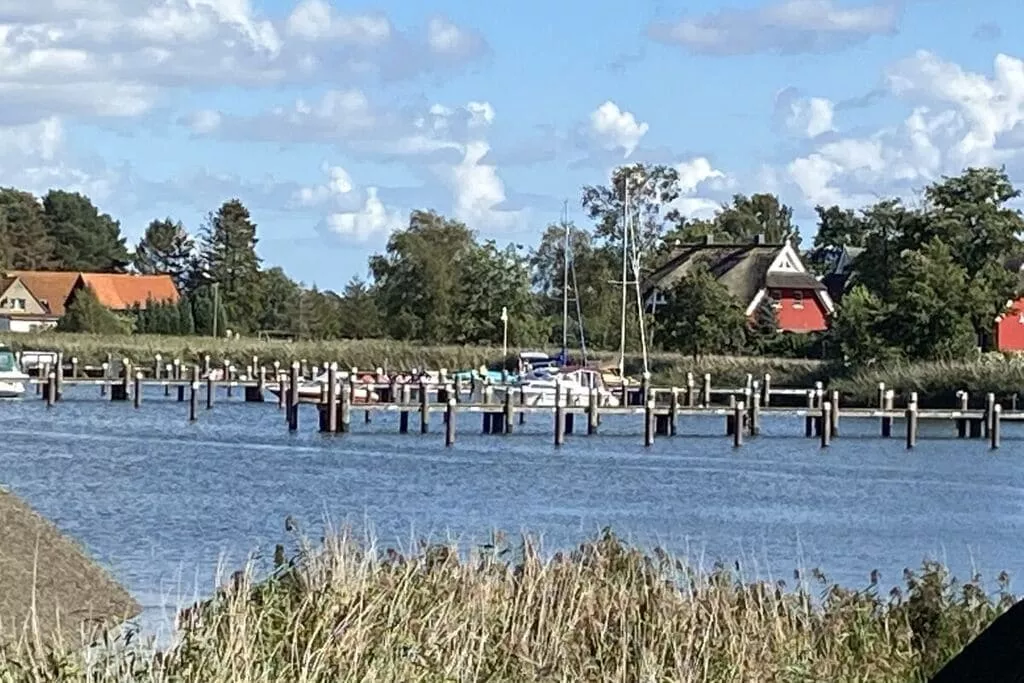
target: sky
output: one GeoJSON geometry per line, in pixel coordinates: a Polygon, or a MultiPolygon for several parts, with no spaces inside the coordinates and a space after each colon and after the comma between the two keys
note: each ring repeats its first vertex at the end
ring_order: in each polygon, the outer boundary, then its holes
{"type": "Polygon", "coordinates": [[[969,3],[964,0],[690,0],[520,2],[271,0],[0,0],[0,184],[43,193],[53,187],[85,192],[135,243],[150,220],[170,216],[197,232],[208,213],[235,196],[247,204],[258,227],[260,256],[306,284],[339,291],[353,276],[367,278],[367,257],[384,249],[389,233],[406,226],[411,209],[431,209],[462,220],[484,238],[530,246],[569,202],[570,219],[586,224],[579,206],[580,186],[606,182],[614,166],[638,161],[671,165],[679,169],[683,193],[677,206],[686,216],[705,217],[736,193],[774,192],[792,208],[803,235],[813,234],[815,204],[860,207],[883,197],[917,198],[926,184],[974,165],[1004,166],[1016,182],[1024,181],[1024,9],[1018,0],[969,3]]]}

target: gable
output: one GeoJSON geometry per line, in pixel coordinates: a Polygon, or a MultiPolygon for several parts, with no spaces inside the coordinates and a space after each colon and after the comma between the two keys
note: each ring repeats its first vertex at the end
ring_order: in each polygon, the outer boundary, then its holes
{"type": "Polygon", "coordinates": [[[66,305],[71,294],[80,281],[80,274],[76,272],[20,271],[11,271],[6,275],[18,278],[33,295],[35,299],[53,315],[58,317],[64,314],[66,305]]]}
{"type": "Polygon", "coordinates": [[[34,295],[18,277],[5,278],[0,295],[0,313],[11,315],[19,315],[42,316],[49,315],[49,311],[34,295]]]}

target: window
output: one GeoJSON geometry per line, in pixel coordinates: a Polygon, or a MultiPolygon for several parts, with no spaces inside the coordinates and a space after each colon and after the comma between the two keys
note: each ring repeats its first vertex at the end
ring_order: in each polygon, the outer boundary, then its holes
{"type": "Polygon", "coordinates": [[[782,306],[782,294],[781,290],[769,290],[769,296],[772,301],[772,305],[777,308],[782,306]]]}
{"type": "Polygon", "coordinates": [[[803,308],[803,292],[799,290],[793,291],[793,304],[794,308],[803,308]]]}
{"type": "Polygon", "coordinates": [[[12,299],[12,308],[19,310],[24,310],[26,306],[26,301],[22,298],[12,299]]]}

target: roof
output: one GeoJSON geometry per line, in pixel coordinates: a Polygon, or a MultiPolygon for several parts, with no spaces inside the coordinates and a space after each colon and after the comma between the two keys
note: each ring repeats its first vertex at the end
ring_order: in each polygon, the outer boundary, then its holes
{"type": "Polygon", "coordinates": [[[81,273],[82,278],[86,285],[91,288],[97,298],[105,307],[115,310],[127,310],[137,305],[144,309],[148,301],[176,303],[179,299],[179,294],[172,278],[168,275],[105,274],[81,273]]]}
{"type": "Polygon", "coordinates": [[[643,286],[645,295],[655,288],[664,290],[669,288],[699,263],[706,263],[710,271],[723,286],[738,300],[745,304],[753,300],[757,293],[766,286],[765,277],[769,267],[785,245],[748,243],[744,244],[699,244],[683,245],[674,252],[668,262],[649,276],[643,286]]]}
{"type": "Polygon", "coordinates": [[[18,277],[37,299],[41,303],[48,307],[51,313],[56,316],[62,316],[65,311],[65,304],[82,274],[76,272],[38,271],[10,271],[5,275],[18,277]]]}
{"type": "Polygon", "coordinates": [[[808,273],[786,272],[768,272],[765,277],[765,286],[774,289],[808,289],[820,291],[828,289],[823,283],[808,273]]]}
{"type": "Polygon", "coordinates": [[[21,627],[34,612],[39,635],[46,641],[58,635],[68,644],[79,644],[83,628],[88,633],[97,626],[112,627],[140,613],[140,605],[74,542],[14,494],[0,488],[0,642],[21,636],[21,627]]]}

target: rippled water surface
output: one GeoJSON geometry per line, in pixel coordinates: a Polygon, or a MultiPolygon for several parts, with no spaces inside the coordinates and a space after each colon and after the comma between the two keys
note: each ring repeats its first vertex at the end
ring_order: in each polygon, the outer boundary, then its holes
{"type": "Polygon", "coordinates": [[[640,417],[605,417],[600,437],[570,436],[562,448],[552,446],[550,417],[535,415],[512,436],[482,436],[479,415],[460,416],[457,445],[445,449],[440,415],[434,415],[431,434],[397,435],[397,415],[377,415],[370,425],[354,412],[352,435],[318,435],[315,408],[303,407],[300,433],[290,435],[275,403],[249,404],[222,397],[212,411],[201,410],[198,423],[187,423],[187,407],[153,390],[140,409],[99,399],[97,388],[75,388],[51,411],[35,399],[0,403],[0,484],[14,490],[81,542],[141,600],[147,629],[162,630],[170,608],[212,590],[219,560],[234,568],[251,552],[286,540],[283,520],[291,514],[313,535],[319,535],[324,521],[372,529],[381,544],[408,544],[412,537],[454,535],[482,540],[492,528],[542,533],[546,549],[569,547],[608,526],[639,543],[657,543],[700,562],[741,560],[752,574],[788,578],[795,567],[821,567],[830,577],[855,586],[865,586],[871,569],[881,570],[884,583],[897,582],[904,567],[917,567],[926,556],[946,561],[958,574],[1024,570],[1024,461],[1024,429],[1006,425],[1002,450],[992,453],[985,442],[952,440],[953,425],[924,423],[918,449],[906,452],[897,423],[893,440],[879,440],[877,422],[844,420],[840,437],[824,452],[814,440],[804,439],[801,417],[764,416],[763,436],[734,451],[720,418],[682,418],[678,435],[643,448],[640,417]]]}

